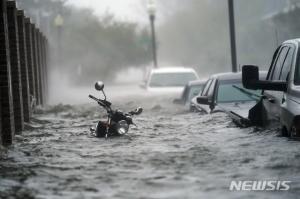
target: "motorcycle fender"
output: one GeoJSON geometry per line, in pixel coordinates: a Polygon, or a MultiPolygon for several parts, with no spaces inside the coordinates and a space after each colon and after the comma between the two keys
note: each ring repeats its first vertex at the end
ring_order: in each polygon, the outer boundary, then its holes
{"type": "Polygon", "coordinates": [[[97,125],[96,132],[97,137],[105,137],[106,133],[107,125],[105,122],[99,121],[97,125]]]}

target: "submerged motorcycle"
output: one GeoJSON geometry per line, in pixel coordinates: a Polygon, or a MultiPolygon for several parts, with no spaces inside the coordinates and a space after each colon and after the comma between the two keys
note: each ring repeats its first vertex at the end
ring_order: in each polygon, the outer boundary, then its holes
{"type": "Polygon", "coordinates": [[[102,107],[107,111],[107,121],[99,121],[96,127],[97,128],[91,128],[90,130],[92,135],[96,136],[97,137],[103,137],[107,138],[111,136],[120,136],[126,134],[128,131],[131,124],[137,126],[133,123],[132,116],[136,115],[140,115],[143,111],[143,109],[139,107],[133,111],[131,111],[127,113],[125,113],[120,110],[112,110],[111,105],[113,104],[112,103],[106,100],[106,96],[104,90],[104,86],[103,82],[99,81],[95,83],[95,89],[102,92],[104,97],[104,99],[99,99],[91,95],[89,95],[90,98],[94,100],[102,107]]]}

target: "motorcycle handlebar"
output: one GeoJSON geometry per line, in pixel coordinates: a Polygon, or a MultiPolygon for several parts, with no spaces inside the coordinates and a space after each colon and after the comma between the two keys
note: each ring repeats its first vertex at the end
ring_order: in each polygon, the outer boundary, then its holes
{"type": "MultiPolygon", "coordinates": [[[[96,101],[97,103],[98,101],[98,104],[102,106],[108,110],[111,110],[110,105],[111,107],[111,103],[105,100],[102,100],[95,97],[91,95],[89,95],[89,99],[90,98],[96,101]]],[[[129,112],[130,115],[138,115],[142,113],[143,112],[143,108],[140,107],[138,108],[133,111],[129,112]]]]}
{"type": "Polygon", "coordinates": [[[139,107],[133,111],[129,112],[130,115],[139,115],[143,112],[143,108],[139,107]]]}
{"type": "Polygon", "coordinates": [[[90,98],[94,100],[100,105],[104,107],[106,107],[110,108],[111,104],[111,103],[105,100],[102,100],[95,97],[91,95],[89,95],[89,99],[90,98]]]}
{"type": "Polygon", "coordinates": [[[91,95],[89,95],[89,99],[90,98],[98,102],[100,100],[95,97],[91,95]]]}

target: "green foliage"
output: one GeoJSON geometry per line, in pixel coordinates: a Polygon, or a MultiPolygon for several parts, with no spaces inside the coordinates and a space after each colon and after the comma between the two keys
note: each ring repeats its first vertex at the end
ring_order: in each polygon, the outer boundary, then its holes
{"type": "Polygon", "coordinates": [[[89,83],[96,79],[109,80],[114,76],[116,71],[132,66],[137,67],[149,63],[151,59],[150,43],[144,41],[148,41],[150,37],[148,32],[145,28],[139,27],[135,24],[130,22],[117,21],[114,16],[108,13],[101,18],[95,16],[91,10],[87,9],[80,9],[68,6],[61,1],[39,0],[19,0],[19,7],[24,8],[28,14],[34,17],[36,16],[36,10],[39,10],[40,15],[43,16],[43,13],[47,13],[48,19],[47,23],[49,27],[48,34],[52,45],[51,45],[56,67],[59,67],[61,71],[67,72],[72,79],[78,83],[89,83]],[[54,25],[54,19],[58,14],[62,15],[64,22],[63,27],[59,28],[54,25]]]}
{"type": "Polygon", "coordinates": [[[114,20],[113,16],[109,15],[102,19],[101,21],[96,17],[90,14],[90,10],[73,10],[65,19],[65,23],[62,38],[63,54],[67,59],[63,59],[63,65],[68,66],[71,70],[81,65],[83,69],[82,81],[86,78],[103,79],[112,77],[116,71],[123,69],[130,66],[140,66],[150,61],[150,45],[141,43],[140,40],[144,37],[150,37],[145,29],[139,30],[136,24],[128,22],[119,22],[114,20]]]}

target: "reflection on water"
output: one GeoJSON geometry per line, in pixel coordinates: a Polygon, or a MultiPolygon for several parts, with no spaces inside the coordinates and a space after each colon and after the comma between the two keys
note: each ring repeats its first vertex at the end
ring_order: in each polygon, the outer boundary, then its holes
{"type": "Polygon", "coordinates": [[[0,198],[56,198],[171,198],[289,198],[298,198],[300,191],[300,185],[298,175],[300,171],[300,148],[299,142],[278,136],[277,129],[263,131],[254,128],[240,129],[234,126],[225,114],[219,113],[212,115],[200,115],[196,113],[191,113],[164,100],[155,98],[133,98],[124,100],[115,100],[116,107],[120,107],[124,110],[130,110],[138,106],[145,106],[145,112],[134,120],[139,128],[132,128],[127,136],[105,140],[89,136],[90,125],[96,123],[98,118],[103,118],[103,111],[97,107],[92,105],[70,106],[57,106],[42,110],[35,117],[32,124],[27,125],[27,129],[22,136],[17,136],[15,145],[9,148],[1,158],[0,165],[0,198]],[[291,192],[229,192],[230,180],[293,180],[291,192]]]}

